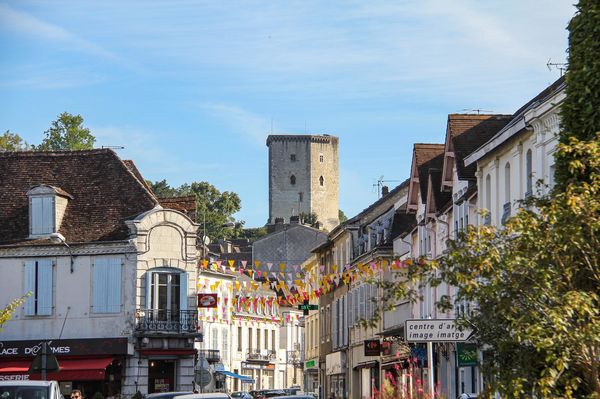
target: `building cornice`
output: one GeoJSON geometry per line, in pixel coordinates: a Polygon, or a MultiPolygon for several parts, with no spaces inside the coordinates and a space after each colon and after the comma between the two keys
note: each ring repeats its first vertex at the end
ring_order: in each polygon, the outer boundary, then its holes
{"type": "Polygon", "coordinates": [[[117,242],[74,245],[67,247],[63,245],[32,245],[8,246],[0,247],[0,258],[40,257],[63,256],[82,256],[112,254],[135,253],[137,252],[134,244],[129,241],[117,241],[117,242]]]}

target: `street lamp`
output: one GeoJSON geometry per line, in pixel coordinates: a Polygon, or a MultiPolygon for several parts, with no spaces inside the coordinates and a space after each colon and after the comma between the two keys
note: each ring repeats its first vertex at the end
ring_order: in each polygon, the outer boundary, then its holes
{"type": "Polygon", "coordinates": [[[70,273],[74,273],[74,263],[73,254],[71,248],[67,243],[63,235],[57,232],[55,232],[50,234],[49,238],[52,243],[60,244],[61,242],[66,247],[69,253],[70,259],[70,273]]]}

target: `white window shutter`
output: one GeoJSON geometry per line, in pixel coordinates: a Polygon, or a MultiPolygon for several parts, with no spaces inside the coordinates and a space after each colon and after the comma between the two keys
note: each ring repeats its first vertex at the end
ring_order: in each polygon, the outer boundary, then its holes
{"type": "Polygon", "coordinates": [[[52,296],[53,292],[52,288],[53,286],[53,272],[52,261],[49,259],[37,260],[38,266],[38,300],[37,315],[51,315],[53,306],[52,296]]]}
{"type": "Polygon", "coordinates": [[[151,297],[152,284],[152,280],[154,273],[147,271],[146,274],[146,309],[150,309],[152,308],[151,297]]]}
{"type": "Polygon", "coordinates": [[[183,272],[185,273],[181,273],[180,278],[180,310],[188,310],[188,285],[189,273],[183,272]]]}
{"type": "Polygon", "coordinates": [[[42,197],[42,234],[48,234],[54,232],[54,196],[50,197],[42,197]]]}
{"type": "Polygon", "coordinates": [[[334,300],[332,310],[333,314],[332,321],[332,344],[334,349],[338,347],[337,340],[337,300],[334,300]]]}
{"type": "Polygon", "coordinates": [[[35,305],[36,295],[35,288],[36,272],[35,261],[25,261],[24,283],[24,287],[25,293],[30,293],[31,295],[27,297],[24,303],[24,314],[28,316],[35,315],[35,305]]]}
{"type": "Polygon", "coordinates": [[[43,203],[42,198],[38,197],[31,197],[31,221],[30,219],[31,226],[31,234],[42,234],[43,230],[42,228],[43,220],[42,213],[43,215],[43,203]]]}
{"type": "Polygon", "coordinates": [[[121,284],[122,276],[121,269],[122,267],[121,262],[121,258],[117,257],[107,258],[107,263],[106,267],[107,271],[107,289],[106,310],[107,313],[119,313],[121,310],[121,284]]]}

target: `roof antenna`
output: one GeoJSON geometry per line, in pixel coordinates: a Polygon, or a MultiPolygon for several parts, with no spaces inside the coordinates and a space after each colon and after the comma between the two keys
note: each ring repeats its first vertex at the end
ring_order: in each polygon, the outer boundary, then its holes
{"type": "Polygon", "coordinates": [[[104,145],[100,147],[103,149],[115,149],[113,150],[121,149],[125,149],[125,147],[123,146],[104,146],[104,145]]]}
{"type": "Polygon", "coordinates": [[[400,180],[384,180],[384,176],[382,174],[375,184],[373,184],[373,189],[377,188],[378,196],[379,199],[383,194],[382,193],[382,188],[385,186],[384,183],[391,182],[400,182],[400,180]]]}
{"type": "Polygon", "coordinates": [[[564,76],[564,72],[567,68],[568,64],[566,63],[553,63],[552,64],[551,59],[550,57],[546,65],[549,71],[552,71],[552,68],[558,69],[560,72],[560,76],[564,76]]]}
{"type": "Polygon", "coordinates": [[[495,111],[491,110],[477,109],[463,109],[459,112],[475,112],[479,115],[482,113],[487,113],[491,114],[495,111]]]}

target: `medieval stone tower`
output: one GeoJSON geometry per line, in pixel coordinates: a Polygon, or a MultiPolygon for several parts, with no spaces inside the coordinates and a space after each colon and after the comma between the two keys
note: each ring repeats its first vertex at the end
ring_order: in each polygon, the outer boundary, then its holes
{"type": "Polygon", "coordinates": [[[316,213],[324,228],[330,231],[339,223],[338,215],[339,205],[338,137],[326,135],[269,135],[266,142],[269,152],[269,224],[282,223],[290,223],[291,216],[297,216],[302,213],[307,214],[316,213]]]}

